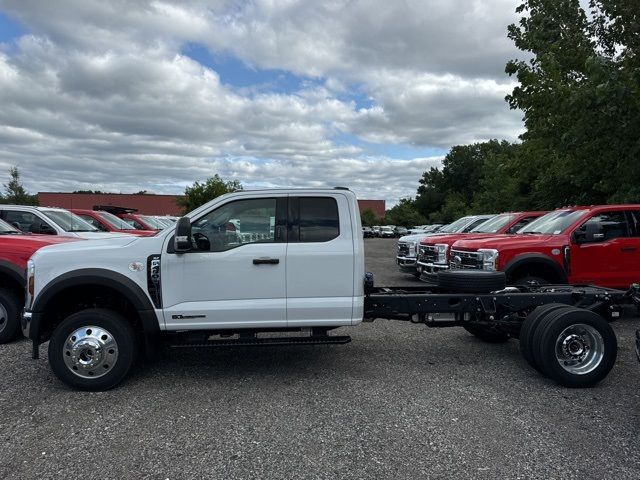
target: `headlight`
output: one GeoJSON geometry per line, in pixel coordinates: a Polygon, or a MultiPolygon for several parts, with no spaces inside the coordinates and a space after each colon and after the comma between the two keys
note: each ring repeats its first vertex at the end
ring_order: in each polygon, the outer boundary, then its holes
{"type": "Polygon", "coordinates": [[[27,284],[25,306],[27,309],[31,308],[34,295],[35,287],[35,264],[32,260],[28,260],[27,265],[27,284]]]}
{"type": "Polygon", "coordinates": [[[499,255],[498,251],[494,249],[479,249],[478,252],[482,254],[483,258],[482,259],[482,268],[486,270],[497,270],[498,259],[499,255]]]}
{"type": "Polygon", "coordinates": [[[409,252],[415,256],[417,255],[417,242],[414,241],[410,243],[409,252]]]}
{"type": "Polygon", "coordinates": [[[447,257],[449,246],[446,244],[437,244],[435,245],[436,249],[436,258],[435,263],[446,264],[447,262],[447,257]]]}

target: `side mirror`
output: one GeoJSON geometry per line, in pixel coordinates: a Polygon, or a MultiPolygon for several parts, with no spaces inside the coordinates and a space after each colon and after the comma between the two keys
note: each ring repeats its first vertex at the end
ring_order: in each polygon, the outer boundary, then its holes
{"type": "Polygon", "coordinates": [[[601,228],[599,224],[595,223],[585,223],[582,227],[574,232],[573,237],[576,244],[597,242],[603,240],[604,240],[605,234],[601,232],[601,228]]]}
{"type": "Polygon", "coordinates": [[[176,223],[176,226],[174,238],[174,248],[175,252],[189,252],[192,248],[192,240],[191,223],[189,218],[185,217],[181,217],[176,223]]]}
{"type": "Polygon", "coordinates": [[[52,235],[56,235],[56,233],[55,229],[48,224],[43,222],[40,226],[40,233],[45,234],[52,235]]]}

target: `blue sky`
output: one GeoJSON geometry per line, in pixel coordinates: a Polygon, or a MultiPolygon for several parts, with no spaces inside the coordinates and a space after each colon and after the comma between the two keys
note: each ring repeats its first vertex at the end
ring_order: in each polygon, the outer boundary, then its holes
{"type": "Polygon", "coordinates": [[[0,43],[7,43],[12,41],[18,38],[22,35],[26,33],[26,29],[17,21],[8,16],[0,11],[0,43]]]}

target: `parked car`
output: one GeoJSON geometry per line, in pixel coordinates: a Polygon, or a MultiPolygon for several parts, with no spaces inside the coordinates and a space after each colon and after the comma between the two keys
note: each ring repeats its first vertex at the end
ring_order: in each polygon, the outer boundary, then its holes
{"type": "Polygon", "coordinates": [[[380,232],[381,226],[372,226],[373,236],[376,237],[380,237],[380,232]]]}
{"type": "Polygon", "coordinates": [[[362,231],[364,239],[365,238],[370,238],[374,236],[374,235],[373,231],[371,227],[362,227],[362,231]]]}
{"type": "Polygon", "coordinates": [[[70,211],[78,216],[99,230],[106,232],[112,232],[127,233],[139,236],[148,236],[155,235],[158,230],[140,230],[116,216],[108,212],[83,209],[71,209],[70,211]]]}
{"type": "Polygon", "coordinates": [[[425,238],[435,235],[454,233],[459,233],[465,231],[469,231],[493,216],[491,215],[477,215],[475,216],[466,216],[459,219],[452,223],[441,228],[436,232],[432,231],[427,233],[423,232],[415,234],[411,234],[400,238],[397,245],[397,251],[396,262],[400,270],[405,273],[409,273],[417,277],[421,276],[417,271],[417,262],[418,244],[425,238]]]}
{"type": "Polygon", "coordinates": [[[153,216],[137,214],[138,210],[134,208],[106,205],[100,205],[98,206],[94,206],[94,210],[106,211],[122,219],[128,224],[136,229],[140,230],[157,231],[166,228],[165,226],[160,224],[153,216]]]}
{"type": "Polygon", "coordinates": [[[420,279],[429,283],[437,283],[438,272],[449,269],[449,250],[456,241],[462,239],[476,239],[489,237],[498,234],[514,234],[526,225],[549,212],[537,211],[527,212],[503,213],[484,222],[468,232],[464,232],[445,235],[438,235],[425,238],[420,242],[418,254],[417,271],[421,274],[420,279]]]}
{"type": "Polygon", "coordinates": [[[433,233],[437,232],[445,226],[446,225],[440,224],[430,224],[432,225],[428,225],[416,226],[411,228],[408,233],[411,234],[429,233],[433,233]]]}
{"type": "Polygon", "coordinates": [[[62,208],[15,205],[0,205],[0,219],[14,226],[23,232],[30,233],[76,237],[90,239],[111,238],[118,233],[102,232],[71,212],[62,208]]]}
{"type": "Polygon", "coordinates": [[[380,229],[379,236],[382,238],[395,238],[395,234],[394,230],[392,226],[381,226],[380,229]]]}
{"type": "Polygon", "coordinates": [[[20,317],[25,297],[25,273],[29,257],[39,248],[50,245],[78,240],[78,238],[65,236],[26,234],[0,219],[0,344],[12,341],[20,335],[20,317]]]}
{"type": "Polygon", "coordinates": [[[396,228],[395,226],[394,233],[397,238],[407,235],[409,233],[407,228],[402,226],[397,226],[396,228]]]}
{"type": "Polygon", "coordinates": [[[476,239],[460,239],[451,246],[450,265],[451,269],[479,269],[505,271],[509,284],[539,284],[554,283],[591,284],[615,288],[625,288],[640,280],[640,205],[608,205],[566,208],[551,212],[528,224],[515,235],[500,235],[476,239]]]}

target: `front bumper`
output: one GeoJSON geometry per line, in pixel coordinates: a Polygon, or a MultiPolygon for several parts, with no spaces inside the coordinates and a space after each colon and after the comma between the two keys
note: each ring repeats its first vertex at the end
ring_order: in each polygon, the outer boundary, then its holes
{"type": "Polygon", "coordinates": [[[438,272],[448,270],[449,266],[447,264],[429,263],[421,262],[417,261],[417,269],[420,274],[420,280],[430,284],[438,284],[438,272]]]}
{"type": "Polygon", "coordinates": [[[415,272],[417,263],[417,257],[404,257],[398,256],[396,258],[396,262],[400,269],[401,270],[407,272],[415,272]]]}

